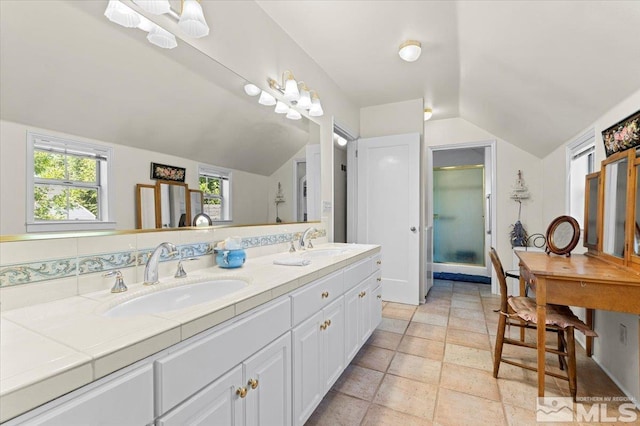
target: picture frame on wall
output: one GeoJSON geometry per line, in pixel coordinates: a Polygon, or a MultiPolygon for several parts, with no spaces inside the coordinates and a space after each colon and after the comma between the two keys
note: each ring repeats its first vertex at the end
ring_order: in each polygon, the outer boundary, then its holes
{"type": "Polygon", "coordinates": [[[623,151],[638,146],[640,143],[640,109],[634,113],[610,127],[602,132],[602,137],[607,157],[615,153],[623,151]]]}
{"type": "Polygon", "coordinates": [[[186,172],[186,168],[179,167],[166,165],[152,162],[151,165],[151,179],[156,179],[177,182],[185,182],[186,172]]]}

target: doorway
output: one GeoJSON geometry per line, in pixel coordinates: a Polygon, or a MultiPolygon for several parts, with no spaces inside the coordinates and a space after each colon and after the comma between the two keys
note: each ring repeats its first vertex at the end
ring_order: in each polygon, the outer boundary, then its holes
{"type": "Polygon", "coordinates": [[[348,197],[347,193],[348,183],[348,172],[354,172],[347,167],[348,159],[347,150],[349,145],[353,144],[356,138],[334,122],[333,139],[333,220],[334,229],[333,241],[339,243],[353,242],[353,240],[349,241],[347,237],[347,210],[348,197]]]}
{"type": "Polygon", "coordinates": [[[433,235],[431,241],[433,253],[431,268],[435,278],[450,279],[486,283],[491,283],[492,268],[487,258],[488,249],[494,244],[493,230],[495,225],[495,201],[493,195],[495,191],[495,141],[482,142],[429,148],[431,178],[428,187],[429,210],[428,219],[433,230],[433,235]]]}

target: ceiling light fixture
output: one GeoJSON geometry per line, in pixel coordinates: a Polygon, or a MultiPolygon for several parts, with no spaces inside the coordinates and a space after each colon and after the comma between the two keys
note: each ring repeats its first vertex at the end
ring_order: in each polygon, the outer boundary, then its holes
{"type": "Polygon", "coordinates": [[[271,106],[276,105],[277,101],[276,100],[272,95],[268,93],[263,90],[258,101],[259,104],[267,106],[271,106]]]}
{"type": "Polygon", "coordinates": [[[302,117],[301,113],[296,110],[293,108],[289,108],[289,110],[286,115],[286,118],[293,120],[300,120],[302,117]]]}
{"type": "Polygon", "coordinates": [[[291,71],[287,70],[282,74],[282,84],[271,78],[266,78],[270,88],[282,94],[284,99],[289,102],[294,106],[300,109],[309,110],[309,116],[315,117],[324,115],[319,96],[316,91],[309,89],[303,81],[297,82],[291,71]]]}
{"type": "Polygon", "coordinates": [[[278,100],[274,109],[275,113],[282,114],[288,113],[290,108],[288,105],[283,102],[278,100]]]}
{"type": "Polygon", "coordinates": [[[432,117],[433,113],[432,109],[430,108],[425,108],[424,111],[424,121],[426,121],[430,119],[432,117]]]}
{"type": "Polygon", "coordinates": [[[260,88],[259,88],[255,85],[251,83],[248,83],[244,85],[244,90],[247,95],[252,96],[256,96],[262,92],[260,88]]]}
{"type": "Polygon", "coordinates": [[[403,60],[408,62],[412,62],[416,61],[419,57],[421,53],[421,42],[414,40],[408,40],[401,44],[398,51],[399,55],[403,60]]]}
{"type": "MultiPolygon", "coordinates": [[[[157,15],[166,14],[178,20],[178,27],[188,35],[195,38],[203,37],[209,34],[209,28],[206,23],[201,5],[198,0],[182,0],[182,12],[178,14],[172,10],[168,0],[131,0],[138,6],[146,12],[157,15]]],[[[175,35],[147,19],[139,13],[118,0],[109,0],[104,15],[111,21],[128,28],[138,28],[149,33],[147,39],[152,43],[160,47],[170,49],[177,46],[175,35]]]]}

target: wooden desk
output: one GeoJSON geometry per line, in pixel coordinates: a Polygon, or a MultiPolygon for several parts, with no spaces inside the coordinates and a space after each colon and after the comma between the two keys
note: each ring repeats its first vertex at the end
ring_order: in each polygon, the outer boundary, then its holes
{"type": "MultiPolygon", "coordinates": [[[[520,261],[520,276],[536,290],[536,297],[538,324],[544,324],[546,319],[546,304],[549,303],[605,310],[640,314],[640,275],[632,271],[608,263],[594,257],[578,254],[567,257],[535,252],[515,251],[520,261]]],[[[537,340],[538,396],[544,397],[545,373],[545,327],[537,327],[537,340]]]]}

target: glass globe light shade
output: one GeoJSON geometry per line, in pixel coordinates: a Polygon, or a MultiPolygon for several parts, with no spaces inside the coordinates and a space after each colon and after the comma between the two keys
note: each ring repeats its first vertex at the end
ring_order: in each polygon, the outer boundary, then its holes
{"type": "Polygon", "coordinates": [[[136,28],[140,23],[140,15],[132,9],[117,0],[109,0],[107,7],[103,15],[113,22],[128,28],[136,28]]]}
{"type": "Polygon", "coordinates": [[[197,38],[205,36],[209,34],[209,28],[206,23],[201,5],[197,0],[184,0],[182,13],[179,20],[178,25],[185,33],[192,37],[197,38]]]}

